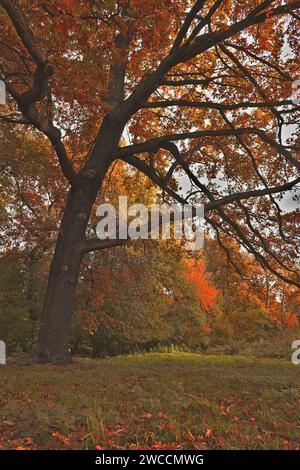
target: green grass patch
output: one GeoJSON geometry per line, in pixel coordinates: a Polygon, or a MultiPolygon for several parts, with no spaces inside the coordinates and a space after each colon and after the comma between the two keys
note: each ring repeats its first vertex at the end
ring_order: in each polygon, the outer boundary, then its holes
{"type": "Polygon", "coordinates": [[[209,356],[186,353],[145,354],[99,360],[78,359],[75,364],[67,367],[43,366],[30,363],[24,364],[17,361],[0,368],[0,448],[65,449],[99,448],[108,449],[153,448],[204,449],[299,449],[300,431],[300,368],[286,361],[273,359],[250,359],[245,357],[209,356]]]}

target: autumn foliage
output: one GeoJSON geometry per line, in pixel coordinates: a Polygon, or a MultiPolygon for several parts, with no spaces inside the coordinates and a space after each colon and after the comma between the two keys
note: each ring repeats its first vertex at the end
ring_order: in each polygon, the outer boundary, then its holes
{"type": "Polygon", "coordinates": [[[31,321],[40,323],[36,356],[44,363],[67,364],[70,360],[68,345],[74,326],[89,337],[87,349],[93,349],[90,336],[96,337],[100,330],[122,339],[123,343],[146,344],[172,341],[186,343],[194,348],[210,340],[215,330],[223,337],[237,337],[243,328],[246,336],[256,337],[251,324],[262,330],[297,326],[299,280],[299,211],[296,207],[299,172],[297,121],[299,106],[293,94],[297,71],[297,53],[298,1],[261,1],[103,0],[99,2],[0,0],[0,76],[7,88],[7,104],[1,108],[1,175],[3,208],[1,212],[3,253],[14,256],[21,269],[31,321]],[[216,250],[222,269],[205,253],[187,260],[179,244],[166,247],[127,247],[123,240],[100,241],[95,236],[95,207],[104,200],[114,202],[125,192],[132,202],[154,202],[204,204],[208,240],[218,242],[216,250]],[[233,295],[237,300],[232,308],[228,308],[233,295]],[[104,253],[107,248],[115,249],[111,254],[104,253]],[[222,250],[231,268],[222,258],[222,250]]]}

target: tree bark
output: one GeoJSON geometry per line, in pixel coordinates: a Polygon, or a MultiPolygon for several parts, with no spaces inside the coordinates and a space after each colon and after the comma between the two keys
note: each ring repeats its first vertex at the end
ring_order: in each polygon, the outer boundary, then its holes
{"type": "Polygon", "coordinates": [[[38,343],[38,352],[37,356],[39,361],[45,363],[49,362],[55,364],[64,365],[70,363],[70,357],[68,349],[68,342],[69,328],[74,305],[75,292],[80,270],[80,266],[82,258],[80,250],[80,244],[85,232],[93,204],[95,198],[92,195],[88,196],[83,190],[71,189],[69,194],[65,211],[57,241],[53,259],[51,264],[46,295],[43,308],[42,319],[38,343]]]}
{"type": "Polygon", "coordinates": [[[71,187],[68,197],[64,214],[58,236],[55,250],[49,273],[48,285],[43,308],[41,325],[38,339],[37,358],[39,362],[65,365],[71,362],[68,346],[68,339],[71,319],[74,308],[75,293],[80,271],[80,267],[83,255],[82,245],[86,238],[86,231],[89,219],[100,188],[110,166],[114,159],[114,155],[123,131],[124,125],[112,115],[108,115],[103,121],[98,137],[84,167],[78,175],[79,185],[71,187]]]}

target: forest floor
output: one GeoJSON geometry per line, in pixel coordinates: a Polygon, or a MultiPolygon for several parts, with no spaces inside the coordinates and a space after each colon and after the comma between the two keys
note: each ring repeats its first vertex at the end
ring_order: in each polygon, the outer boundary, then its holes
{"type": "Polygon", "coordinates": [[[87,359],[78,359],[73,366],[63,367],[35,365],[30,362],[10,361],[7,366],[0,366],[0,449],[198,449],[300,449],[300,368],[286,361],[271,359],[253,359],[242,357],[207,356],[185,353],[147,354],[97,360],[87,359]]]}

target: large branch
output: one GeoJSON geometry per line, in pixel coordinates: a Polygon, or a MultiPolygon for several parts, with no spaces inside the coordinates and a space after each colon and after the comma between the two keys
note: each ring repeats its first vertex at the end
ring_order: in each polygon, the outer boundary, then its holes
{"type": "Polygon", "coordinates": [[[226,196],[223,198],[207,204],[205,207],[206,211],[209,211],[221,206],[227,205],[227,204],[253,198],[257,198],[268,195],[273,194],[283,193],[291,190],[295,186],[300,183],[300,178],[296,178],[296,179],[287,183],[278,186],[261,189],[240,192],[226,196]]]}
{"type": "Polygon", "coordinates": [[[6,83],[7,89],[18,105],[23,115],[29,123],[45,134],[49,138],[56,153],[62,170],[64,175],[71,185],[77,185],[79,181],[77,176],[69,159],[64,145],[61,139],[61,135],[60,131],[53,123],[50,112],[43,114],[37,110],[36,105],[39,102],[44,100],[49,94],[48,80],[54,73],[54,68],[48,61],[32,31],[31,31],[27,21],[17,3],[11,0],[0,0],[0,4],[7,12],[11,20],[20,39],[36,63],[36,69],[33,75],[33,80],[31,88],[21,94],[17,93],[9,83],[6,83]]]}
{"type": "Polygon", "coordinates": [[[293,104],[292,100],[273,101],[255,102],[244,102],[229,104],[225,103],[221,103],[206,101],[173,100],[165,100],[163,101],[153,101],[144,103],[143,107],[152,109],[153,108],[181,107],[187,107],[204,108],[220,110],[233,110],[243,108],[271,108],[280,106],[291,105],[293,104]]]}
{"type": "MultiPolygon", "coordinates": [[[[261,190],[249,191],[228,196],[217,201],[212,193],[198,179],[191,171],[187,163],[183,161],[177,148],[174,144],[167,145],[163,144],[162,147],[170,150],[173,155],[181,165],[192,180],[208,198],[211,201],[205,205],[205,214],[212,210],[216,210],[221,219],[231,227],[249,252],[254,255],[261,265],[266,268],[275,275],[284,281],[290,284],[300,286],[298,281],[287,277],[279,271],[275,269],[263,255],[257,250],[253,244],[244,233],[240,226],[229,217],[224,211],[221,206],[233,202],[238,202],[244,199],[248,199],[254,197],[260,197],[269,194],[281,193],[292,189],[296,184],[300,182],[300,178],[286,184],[272,188],[261,190]]],[[[154,169],[138,158],[132,155],[127,155],[122,159],[141,171],[164,190],[182,204],[186,202],[182,197],[165,186],[162,178],[160,183],[154,169]]],[[[271,253],[274,260],[286,269],[292,272],[284,263],[271,253]]],[[[211,222],[210,218],[206,216],[206,220],[211,222]]],[[[271,252],[268,248],[267,252],[271,252]]]]}
{"type": "Polygon", "coordinates": [[[263,131],[256,128],[238,128],[236,129],[227,129],[207,130],[168,135],[156,138],[140,144],[132,145],[123,147],[118,150],[118,153],[121,157],[127,155],[146,152],[157,149],[162,146],[163,143],[194,139],[198,139],[210,137],[235,136],[240,136],[246,134],[253,134],[259,136],[264,141],[274,148],[280,153],[294,166],[300,169],[300,161],[295,158],[286,148],[278,143],[263,131]]]}
{"type": "Polygon", "coordinates": [[[113,239],[109,239],[103,240],[96,238],[92,238],[88,239],[84,239],[80,245],[79,250],[80,251],[82,255],[92,252],[97,251],[109,249],[115,247],[127,245],[130,243],[130,240],[113,239]]]}
{"type": "MultiPolygon", "coordinates": [[[[248,199],[261,197],[272,194],[284,193],[284,192],[289,191],[295,186],[300,183],[300,177],[289,182],[273,187],[269,187],[262,189],[244,191],[232,194],[205,204],[205,212],[208,212],[222,206],[235,202],[248,199]]],[[[165,178],[162,178],[157,174],[152,166],[148,165],[142,160],[133,155],[128,155],[121,157],[122,160],[138,169],[151,179],[156,184],[163,190],[167,190],[165,178]]],[[[187,162],[184,160],[175,144],[169,143],[167,145],[163,143],[161,147],[171,152],[178,166],[182,167],[197,186],[207,194],[205,190],[205,186],[201,184],[199,180],[191,171],[187,162]]],[[[178,200],[179,195],[169,188],[168,194],[178,200]]]]}
{"type": "Polygon", "coordinates": [[[235,23],[225,30],[218,32],[213,32],[199,36],[197,36],[192,44],[184,54],[184,60],[186,61],[191,59],[200,53],[208,49],[217,45],[221,42],[226,40],[253,25],[265,22],[267,18],[279,16],[285,14],[290,13],[300,7],[300,0],[288,4],[277,7],[261,13],[257,13],[262,9],[266,9],[271,2],[269,1],[264,2],[257,7],[252,11],[242,20],[235,23]]]}
{"type": "Polygon", "coordinates": [[[16,1],[10,0],[0,0],[0,4],[7,12],[14,26],[19,37],[22,41],[25,47],[28,51],[38,66],[43,68],[47,62],[46,56],[40,47],[39,43],[34,36],[28,25],[28,23],[24,17],[16,1]]]}
{"type": "Polygon", "coordinates": [[[200,11],[204,5],[206,0],[197,0],[187,15],[177,35],[172,48],[173,51],[179,48],[186,36],[193,22],[200,11]]]}
{"type": "Polygon", "coordinates": [[[224,41],[256,24],[263,23],[269,17],[276,16],[289,13],[300,7],[300,0],[261,13],[259,12],[264,9],[271,3],[270,1],[264,2],[253,10],[242,20],[233,24],[225,30],[216,32],[212,32],[195,37],[191,44],[187,42],[178,48],[172,49],[169,55],[164,58],[156,70],[141,80],[135,90],[124,103],[123,116],[129,119],[132,115],[138,111],[154,92],[158,88],[163,84],[165,75],[175,66],[186,62],[201,53],[206,51],[224,41]]]}
{"type": "Polygon", "coordinates": [[[206,17],[201,18],[199,23],[196,26],[188,39],[188,43],[191,44],[195,37],[197,37],[198,33],[208,24],[209,24],[213,16],[217,11],[222,4],[224,0],[216,0],[208,12],[205,16],[206,17]]]}

